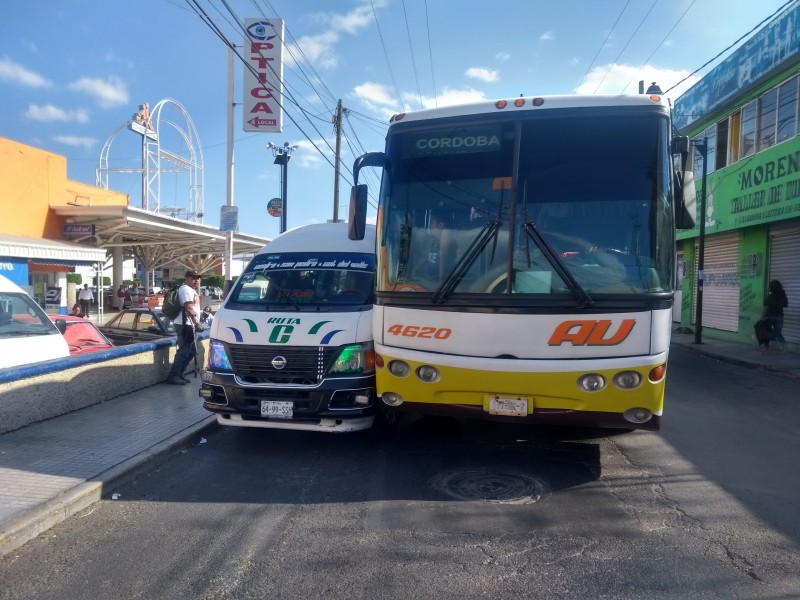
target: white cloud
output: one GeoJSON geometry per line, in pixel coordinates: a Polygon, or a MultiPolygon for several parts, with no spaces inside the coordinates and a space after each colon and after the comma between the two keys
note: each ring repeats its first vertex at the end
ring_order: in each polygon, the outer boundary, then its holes
{"type": "Polygon", "coordinates": [[[0,61],[0,80],[19,84],[24,86],[37,88],[42,87],[49,87],[53,84],[42,76],[12,61],[7,57],[3,57],[0,61]]]}
{"type": "Polygon", "coordinates": [[[689,71],[665,69],[649,65],[642,67],[638,67],[631,65],[605,65],[593,68],[582,82],[574,91],[579,94],[634,94],[638,92],[638,82],[642,79],[645,83],[645,89],[653,82],[657,82],[664,92],[686,77],[685,81],[666,94],[669,98],[676,99],[698,81],[700,77],[694,76],[689,77],[689,71]]]}
{"type": "Polygon", "coordinates": [[[94,97],[98,104],[105,108],[128,103],[129,99],[127,88],[123,81],[117,77],[110,77],[106,80],[95,78],[84,77],[69,83],[69,90],[84,92],[94,97]]]}
{"type": "Polygon", "coordinates": [[[494,82],[499,80],[499,74],[497,70],[481,67],[469,67],[465,73],[466,76],[488,82],[494,82]]]}
{"type": "Polygon", "coordinates": [[[59,107],[50,104],[42,106],[31,104],[25,114],[28,119],[39,121],[72,121],[80,123],[87,123],[89,119],[88,111],[84,109],[79,109],[68,111],[59,107]]]}
{"type": "Polygon", "coordinates": [[[295,166],[316,170],[329,164],[320,153],[321,151],[333,161],[333,153],[328,146],[333,144],[331,140],[327,142],[323,139],[316,139],[312,141],[308,140],[301,140],[290,143],[299,147],[292,152],[292,161],[295,162],[295,166]]]}
{"type": "MultiPolygon", "coordinates": [[[[407,110],[414,110],[473,103],[488,100],[483,92],[470,88],[459,89],[445,88],[437,97],[427,96],[420,97],[418,94],[406,93],[403,98],[407,110]]],[[[387,120],[396,114],[404,110],[397,99],[392,95],[387,87],[382,84],[371,82],[366,82],[354,88],[355,97],[369,110],[387,120]]]]}
{"type": "Polygon", "coordinates": [[[495,59],[499,62],[504,63],[502,62],[506,62],[511,59],[511,54],[506,52],[500,52],[495,55],[495,59]]]}
{"type": "Polygon", "coordinates": [[[539,41],[542,42],[552,41],[555,39],[555,35],[552,31],[548,31],[539,36],[539,41]]]}
{"type": "Polygon", "coordinates": [[[330,69],[338,65],[338,57],[335,51],[336,44],[340,41],[342,33],[353,35],[374,23],[373,8],[377,9],[382,8],[388,4],[388,0],[374,0],[370,3],[365,2],[348,13],[341,14],[328,12],[312,15],[313,19],[330,25],[329,29],[319,34],[304,36],[298,39],[296,44],[287,44],[287,52],[285,58],[286,64],[294,64],[304,58],[315,65],[330,69]]]}
{"type": "Polygon", "coordinates": [[[77,136],[54,136],[53,140],[68,146],[89,149],[96,145],[98,141],[94,138],[77,136]]]}
{"type": "Polygon", "coordinates": [[[485,101],[488,99],[484,93],[471,88],[459,89],[446,88],[435,99],[431,97],[424,97],[423,102],[424,108],[429,108],[467,104],[485,101]]]}
{"type": "Polygon", "coordinates": [[[373,112],[378,114],[387,119],[397,113],[402,111],[399,100],[394,98],[385,85],[373,82],[366,82],[355,87],[354,92],[358,100],[366,107],[373,112]]]}

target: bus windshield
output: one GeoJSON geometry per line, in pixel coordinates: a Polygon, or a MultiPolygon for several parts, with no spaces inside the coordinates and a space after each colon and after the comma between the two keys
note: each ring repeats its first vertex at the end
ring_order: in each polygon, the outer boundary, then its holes
{"type": "Polygon", "coordinates": [[[454,119],[447,125],[407,127],[390,131],[379,215],[378,292],[431,292],[440,303],[460,295],[509,294],[568,295],[587,305],[599,294],[640,295],[672,291],[673,231],[667,116],[656,112],[634,113],[615,108],[613,115],[600,109],[563,109],[527,113],[523,120],[491,121],[454,119]]]}

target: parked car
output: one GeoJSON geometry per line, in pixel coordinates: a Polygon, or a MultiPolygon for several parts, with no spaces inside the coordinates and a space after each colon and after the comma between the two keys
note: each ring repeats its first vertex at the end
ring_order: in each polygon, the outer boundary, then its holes
{"type": "Polygon", "coordinates": [[[55,323],[59,320],[63,320],[66,324],[66,328],[63,334],[66,341],[69,347],[70,355],[76,355],[113,348],[114,344],[90,321],[84,318],[74,316],[62,315],[49,315],[50,319],[55,323]]]}
{"type": "Polygon", "coordinates": [[[99,327],[100,331],[116,345],[124,345],[175,336],[175,330],[172,321],[164,315],[162,311],[152,308],[128,308],[121,311],[104,325],[99,327]]]}

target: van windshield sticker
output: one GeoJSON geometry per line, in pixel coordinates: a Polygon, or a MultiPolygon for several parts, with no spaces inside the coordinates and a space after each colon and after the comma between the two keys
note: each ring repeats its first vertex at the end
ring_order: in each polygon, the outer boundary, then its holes
{"type": "Polygon", "coordinates": [[[375,267],[375,257],[370,255],[355,253],[322,254],[302,253],[287,253],[285,254],[265,254],[256,256],[248,267],[247,272],[261,272],[283,270],[345,270],[372,272],[375,267]]]}

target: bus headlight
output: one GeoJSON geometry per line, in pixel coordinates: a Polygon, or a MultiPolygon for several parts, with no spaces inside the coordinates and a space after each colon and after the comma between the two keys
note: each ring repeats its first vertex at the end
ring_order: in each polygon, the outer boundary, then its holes
{"type": "Polygon", "coordinates": [[[397,360],[392,360],[388,365],[388,369],[391,374],[397,377],[406,377],[411,373],[410,366],[405,361],[397,360]]]}
{"type": "Polygon", "coordinates": [[[645,408],[638,407],[626,410],[623,414],[624,418],[629,422],[638,424],[643,423],[648,421],[652,418],[653,414],[651,411],[645,408]]]}
{"type": "Polygon", "coordinates": [[[418,368],[416,372],[418,378],[422,381],[428,383],[434,383],[440,379],[440,373],[437,368],[429,365],[423,365],[418,368]]]}
{"type": "Polygon", "coordinates": [[[215,340],[210,341],[209,357],[208,362],[209,369],[220,370],[232,370],[231,364],[223,343],[215,340]]]}
{"type": "Polygon", "coordinates": [[[635,371],[623,371],[616,374],[613,379],[614,385],[620,389],[624,390],[633,389],[639,386],[642,381],[642,375],[635,371]]]}
{"type": "Polygon", "coordinates": [[[603,390],[606,386],[606,380],[601,374],[586,374],[581,376],[577,382],[580,389],[586,392],[593,392],[603,390]]]}
{"type": "Polygon", "coordinates": [[[375,365],[374,350],[371,342],[362,344],[353,344],[343,347],[330,370],[331,373],[359,373],[374,370],[375,365]]]}

